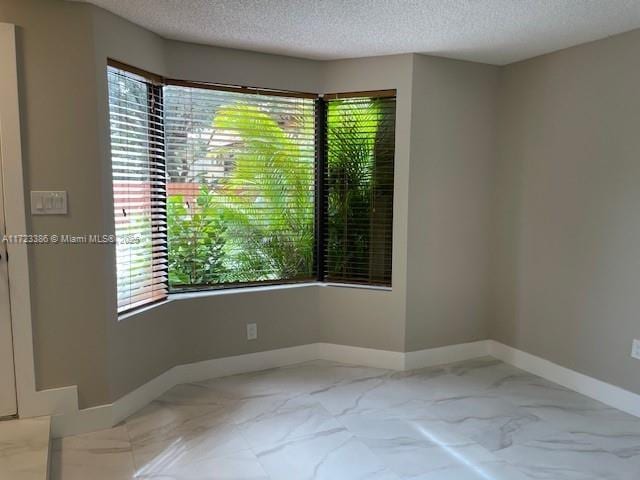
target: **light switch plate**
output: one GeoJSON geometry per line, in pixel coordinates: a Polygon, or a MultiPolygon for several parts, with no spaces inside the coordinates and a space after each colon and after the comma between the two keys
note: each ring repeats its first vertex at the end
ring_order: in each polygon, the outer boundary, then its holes
{"type": "Polygon", "coordinates": [[[59,215],[67,214],[67,191],[30,191],[31,203],[31,211],[32,215],[59,215]]]}

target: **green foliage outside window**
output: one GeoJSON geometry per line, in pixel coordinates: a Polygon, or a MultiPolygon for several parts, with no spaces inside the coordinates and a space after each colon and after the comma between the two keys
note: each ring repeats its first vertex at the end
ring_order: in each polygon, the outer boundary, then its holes
{"type": "MultiPolygon", "coordinates": [[[[310,115],[300,117],[279,115],[276,108],[262,108],[258,105],[237,102],[217,105],[209,123],[200,124],[197,138],[207,138],[185,149],[205,153],[209,162],[219,162],[226,170],[216,179],[184,173],[191,166],[183,164],[170,180],[184,182],[186,177],[200,186],[195,205],[190,205],[183,195],[168,195],[169,282],[172,289],[200,288],[226,283],[248,283],[269,280],[314,278],[315,214],[315,171],[314,144],[300,141],[300,132],[314,131],[308,124],[310,115]],[[210,146],[211,138],[234,139],[210,146]]],[[[379,284],[390,283],[394,119],[384,115],[386,104],[376,98],[329,102],[327,120],[327,200],[326,271],[328,279],[346,279],[379,284]]],[[[189,138],[189,131],[180,133],[180,138],[189,138]]]]}
{"type": "MultiPolygon", "coordinates": [[[[189,205],[184,195],[169,195],[168,202],[169,282],[172,289],[189,289],[225,283],[248,283],[268,280],[308,278],[313,277],[314,247],[314,151],[299,143],[292,134],[304,119],[292,118],[283,119],[280,115],[263,111],[258,106],[237,103],[218,107],[210,125],[217,138],[235,138],[233,142],[211,148],[207,156],[213,163],[217,159],[230,170],[213,181],[201,175],[191,178],[200,188],[195,205],[189,205]],[[282,126],[284,120],[294,124],[287,129],[282,126]]],[[[201,151],[205,148],[200,144],[196,147],[201,151]]]]}
{"type": "Polygon", "coordinates": [[[168,255],[169,267],[169,281],[171,285],[196,285],[213,284],[224,281],[226,269],[223,261],[224,257],[225,235],[227,230],[221,219],[221,214],[212,206],[212,197],[213,193],[206,185],[202,185],[195,206],[189,206],[182,195],[175,195],[169,196],[167,206],[169,251],[168,255]]]}
{"type": "Polygon", "coordinates": [[[373,284],[389,284],[391,271],[391,250],[393,191],[393,169],[395,122],[390,105],[388,99],[355,98],[329,101],[327,111],[327,230],[326,279],[340,281],[356,281],[373,284]]]}
{"type": "Polygon", "coordinates": [[[314,220],[313,161],[291,161],[291,154],[299,149],[298,145],[290,138],[270,115],[253,106],[238,105],[221,108],[213,121],[214,129],[251,133],[242,139],[240,150],[232,146],[221,148],[221,154],[233,155],[236,164],[230,176],[221,180],[218,192],[222,197],[221,212],[228,229],[229,247],[227,252],[233,264],[235,281],[255,281],[258,275],[260,280],[277,279],[293,279],[313,275],[314,220]]]}

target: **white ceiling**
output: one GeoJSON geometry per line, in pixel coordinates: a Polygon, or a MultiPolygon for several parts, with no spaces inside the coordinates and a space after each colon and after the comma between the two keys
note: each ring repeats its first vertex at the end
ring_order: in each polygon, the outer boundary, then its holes
{"type": "Polygon", "coordinates": [[[199,43],[323,60],[415,52],[501,65],[524,59],[640,27],[640,0],[79,0],[95,4],[132,21],[167,38],[199,43]]]}

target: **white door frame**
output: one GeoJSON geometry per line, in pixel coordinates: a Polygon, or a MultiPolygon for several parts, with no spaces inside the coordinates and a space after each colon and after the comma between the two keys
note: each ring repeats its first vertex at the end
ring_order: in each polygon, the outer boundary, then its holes
{"type": "MultiPolygon", "coordinates": [[[[76,386],[37,391],[35,374],[28,257],[27,245],[12,243],[7,245],[9,260],[8,264],[13,335],[18,416],[27,417],[73,412],[78,410],[77,391],[76,386]]],[[[15,24],[0,23],[0,123],[2,127],[2,171],[4,179],[5,217],[6,230],[8,234],[27,234],[25,199],[25,188],[23,174],[19,106],[15,24]]]]}
{"type": "MultiPolygon", "coordinates": [[[[9,296],[8,266],[7,264],[6,245],[3,241],[0,245],[0,418],[13,416],[17,415],[17,402],[14,361],[12,328],[11,319],[11,310],[9,296]]],[[[2,184],[2,124],[0,121],[0,235],[5,234],[4,209],[4,198],[2,184]]]]}
{"type": "MultiPolygon", "coordinates": [[[[2,167],[5,187],[4,191],[6,232],[10,234],[26,233],[26,227],[21,147],[15,38],[15,26],[8,24],[0,24],[0,120],[2,140],[0,144],[2,149],[2,167]]],[[[8,263],[12,319],[18,412],[22,409],[25,392],[30,390],[35,391],[35,385],[28,269],[26,245],[8,244],[7,249],[10,260],[8,263]]]]}

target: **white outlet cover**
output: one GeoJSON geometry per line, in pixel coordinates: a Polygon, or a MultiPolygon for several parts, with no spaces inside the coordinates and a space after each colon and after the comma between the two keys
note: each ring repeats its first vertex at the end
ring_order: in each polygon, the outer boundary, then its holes
{"type": "Polygon", "coordinates": [[[257,324],[253,323],[246,325],[247,331],[247,339],[249,340],[253,340],[257,339],[257,324]]]}
{"type": "Polygon", "coordinates": [[[634,339],[633,342],[631,355],[632,357],[640,360],[640,339],[634,339]]]}

